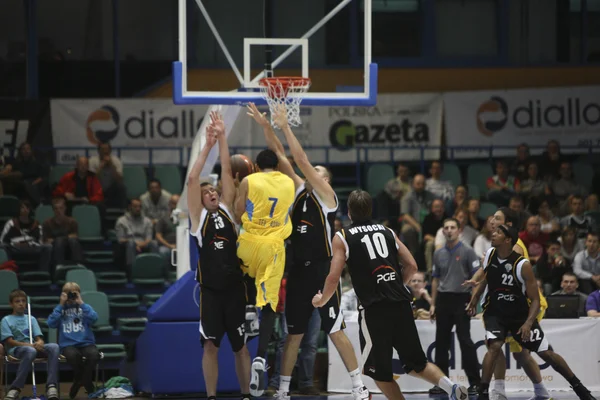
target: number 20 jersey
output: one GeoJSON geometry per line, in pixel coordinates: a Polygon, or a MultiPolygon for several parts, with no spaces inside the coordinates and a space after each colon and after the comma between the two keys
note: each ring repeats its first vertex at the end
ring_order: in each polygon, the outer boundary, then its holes
{"type": "Polygon", "coordinates": [[[346,260],[348,268],[356,294],[363,307],[367,307],[373,304],[383,301],[395,302],[412,300],[412,296],[404,285],[401,268],[398,258],[398,250],[395,233],[383,225],[369,222],[353,224],[337,233],[344,243],[346,251],[346,260]]]}

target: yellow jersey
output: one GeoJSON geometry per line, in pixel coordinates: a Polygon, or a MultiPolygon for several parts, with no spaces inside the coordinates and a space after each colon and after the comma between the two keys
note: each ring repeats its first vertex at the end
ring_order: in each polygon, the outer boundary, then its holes
{"type": "MultiPolygon", "coordinates": [[[[543,294],[540,288],[539,292],[540,302],[540,310],[537,317],[538,321],[542,320],[548,307],[548,304],[546,299],[543,295],[543,294]]],[[[527,249],[521,239],[518,239],[517,244],[523,251],[523,256],[527,259],[529,259],[529,257],[527,249]]]]}
{"type": "Polygon", "coordinates": [[[242,217],[242,226],[245,232],[255,235],[285,239],[291,234],[292,226],[290,219],[290,212],[294,201],[295,193],[295,186],[292,179],[278,171],[255,173],[247,176],[248,184],[248,191],[245,211],[242,217]]]}

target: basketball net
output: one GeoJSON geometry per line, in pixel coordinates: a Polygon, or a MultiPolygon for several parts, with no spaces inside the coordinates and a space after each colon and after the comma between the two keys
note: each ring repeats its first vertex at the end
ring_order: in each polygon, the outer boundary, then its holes
{"type": "Polygon", "coordinates": [[[266,101],[269,107],[271,115],[271,124],[274,128],[278,128],[273,120],[273,115],[276,109],[285,106],[287,114],[288,125],[295,127],[301,125],[300,112],[300,104],[303,99],[303,95],[310,89],[311,81],[309,78],[297,77],[271,77],[261,79],[259,83],[262,96],[266,101]]]}

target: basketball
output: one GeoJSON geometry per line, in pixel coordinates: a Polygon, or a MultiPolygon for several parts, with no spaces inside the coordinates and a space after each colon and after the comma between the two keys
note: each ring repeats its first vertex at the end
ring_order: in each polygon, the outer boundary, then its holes
{"type": "Polygon", "coordinates": [[[241,154],[236,154],[231,157],[231,162],[232,174],[234,179],[238,173],[240,181],[245,177],[250,174],[254,172],[254,165],[250,159],[246,156],[241,154]]]}

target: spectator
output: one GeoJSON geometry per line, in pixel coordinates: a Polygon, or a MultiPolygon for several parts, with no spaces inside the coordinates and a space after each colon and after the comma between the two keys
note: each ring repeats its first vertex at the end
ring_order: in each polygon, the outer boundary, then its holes
{"type": "Polygon", "coordinates": [[[542,155],[540,161],[540,168],[546,181],[551,181],[559,178],[559,172],[560,166],[564,159],[560,151],[560,147],[558,141],[554,140],[550,140],[547,144],[547,149],[542,155]]]}
{"type": "Polygon", "coordinates": [[[544,254],[544,247],[550,238],[548,234],[541,232],[541,224],[540,219],[536,216],[531,216],[527,221],[525,230],[519,233],[519,237],[527,248],[529,256],[529,260],[531,261],[532,265],[536,264],[539,259],[544,254]]]}
{"type": "Polygon", "coordinates": [[[454,199],[450,203],[449,207],[447,207],[446,212],[450,215],[454,215],[457,209],[463,208],[467,205],[467,201],[468,193],[466,187],[461,185],[456,188],[454,199]]]}
{"type": "Polygon", "coordinates": [[[533,206],[535,202],[530,203],[530,207],[537,208],[535,211],[540,219],[541,224],[540,228],[543,233],[551,234],[556,233],[560,231],[560,227],[559,220],[553,215],[548,199],[542,198],[538,206],[533,206]]]}
{"type": "Polygon", "coordinates": [[[38,260],[38,271],[50,272],[51,249],[51,245],[42,244],[42,231],[40,223],[31,217],[31,206],[28,200],[21,200],[20,204],[18,216],[7,221],[0,237],[0,241],[6,248],[11,259],[17,259],[38,260]]]}
{"type": "Polygon", "coordinates": [[[569,202],[571,213],[560,220],[560,224],[562,228],[571,227],[576,230],[578,239],[582,239],[586,237],[587,233],[595,228],[593,219],[589,216],[584,215],[583,198],[577,194],[569,197],[569,202]]]}
{"type": "Polygon", "coordinates": [[[419,234],[422,230],[420,220],[429,210],[434,199],[436,199],[435,195],[425,189],[425,177],[421,174],[416,174],[412,183],[413,190],[411,191],[402,198],[402,205],[401,209],[403,214],[403,220],[402,233],[406,245],[413,254],[417,254],[419,246],[419,234]]]}
{"type": "MultiPolygon", "coordinates": [[[[457,220],[459,224],[459,241],[469,247],[472,247],[473,243],[478,235],[478,232],[471,227],[466,224],[467,220],[467,211],[463,209],[459,209],[452,218],[457,220]]],[[[446,238],[443,229],[441,229],[436,233],[435,242],[435,250],[439,249],[446,245],[446,238]]]]}
{"type": "Polygon", "coordinates": [[[428,179],[426,181],[425,189],[444,201],[447,202],[451,202],[454,197],[454,190],[451,183],[447,181],[441,181],[441,176],[443,168],[441,162],[437,161],[433,161],[431,164],[430,171],[431,177],[428,179]]]}
{"type": "Polygon", "coordinates": [[[156,241],[152,240],[153,232],[153,225],[149,218],[142,215],[142,207],[140,199],[131,199],[129,206],[129,211],[123,216],[118,219],[115,227],[118,241],[125,250],[126,260],[126,264],[129,268],[138,254],[143,252],[158,253],[158,246],[156,241]]]}
{"type": "Polygon", "coordinates": [[[576,228],[568,227],[563,230],[563,231],[559,240],[561,243],[561,255],[571,264],[572,264],[576,255],[577,254],[585,249],[585,247],[582,240],[578,240],[576,235],[577,233],[575,229],[576,228]]]}
{"type": "Polygon", "coordinates": [[[577,253],[573,262],[573,271],[580,281],[582,292],[588,294],[600,287],[600,265],[599,242],[599,238],[598,234],[594,232],[589,232],[585,244],[586,250],[577,253]]]}
{"type": "Polygon", "coordinates": [[[585,203],[585,211],[588,212],[596,212],[600,211],[598,195],[594,194],[591,194],[586,198],[585,203]]]}
{"type": "Polygon", "coordinates": [[[152,222],[154,224],[161,218],[169,215],[169,201],[172,195],[167,191],[162,189],[160,181],[156,179],[151,179],[148,184],[148,191],[141,196],[140,198],[142,205],[142,212],[144,216],[149,218],[152,222]]]}
{"type": "Polygon", "coordinates": [[[159,219],[155,227],[156,229],[156,239],[159,245],[159,252],[165,259],[167,267],[171,265],[171,253],[173,249],[176,249],[176,229],[178,221],[177,217],[172,215],[173,212],[177,207],[180,195],[172,195],[169,201],[169,210],[168,215],[159,219]]]}
{"type": "Polygon", "coordinates": [[[56,265],[64,264],[65,260],[69,260],[77,262],[82,261],[82,249],[78,237],[78,224],[76,220],[66,215],[66,203],[64,198],[54,198],[52,201],[52,207],[54,212],[54,216],[43,223],[43,242],[53,247],[53,260],[56,265]],[[67,254],[71,255],[68,258],[67,254]]]}
{"type": "Polygon", "coordinates": [[[531,214],[525,210],[523,199],[519,196],[513,196],[509,202],[509,208],[514,211],[517,217],[518,221],[515,227],[519,230],[523,230],[526,222],[530,218],[531,214]]]}
{"type": "Polygon", "coordinates": [[[106,207],[122,208],[126,208],[126,189],[123,183],[123,167],[119,158],[112,154],[112,149],[110,144],[108,142],[99,144],[98,149],[98,155],[90,157],[89,162],[89,171],[95,173],[101,185],[105,200],[106,207]]]}
{"type": "Polygon", "coordinates": [[[520,191],[520,181],[512,175],[509,175],[509,171],[505,162],[503,161],[497,161],[496,166],[496,175],[492,176],[487,179],[488,199],[499,207],[506,206],[511,198],[520,191]]]}
{"type": "Polygon", "coordinates": [[[588,296],[585,294],[577,290],[579,286],[578,280],[576,275],[570,272],[568,272],[563,274],[561,284],[561,290],[556,291],[551,294],[554,295],[576,295],[580,297],[579,306],[579,316],[585,316],[586,312],[585,308],[588,296]]]}
{"type": "Polygon", "coordinates": [[[588,190],[574,181],[571,164],[565,161],[561,163],[559,172],[560,174],[560,179],[553,181],[551,185],[551,190],[555,197],[559,202],[563,202],[565,200],[571,195],[576,195],[584,197],[587,195],[588,190]]]}
{"type": "Polygon", "coordinates": [[[18,155],[12,169],[20,174],[18,176],[27,196],[30,198],[34,205],[36,205],[40,203],[43,191],[46,184],[43,178],[45,175],[45,170],[41,163],[37,161],[33,154],[32,149],[29,143],[25,142],[19,148],[18,155]]]}
{"type": "Polygon", "coordinates": [[[527,168],[527,173],[525,177],[521,182],[521,194],[527,199],[538,197],[550,194],[549,189],[544,181],[539,174],[539,168],[536,162],[530,162],[527,168]]]}
{"type": "Polygon", "coordinates": [[[561,255],[561,243],[555,240],[551,240],[546,243],[546,249],[545,254],[538,261],[535,269],[537,277],[542,281],[543,289],[544,293],[547,295],[555,291],[560,287],[563,275],[568,272],[572,271],[571,265],[570,261],[561,255]]]}
{"type": "Polygon", "coordinates": [[[433,304],[432,299],[426,288],[427,282],[425,278],[425,274],[422,272],[416,272],[412,277],[409,284],[413,297],[413,301],[412,302],[415,319],[428,320],[430,319],[429,311],[432,304],[433,304]]]}
{"type": "Polygon", "coordinates": [[[411,187],[410,170],[405,164],[398,164],[396,171],[396,177],[388,181],[385,186],[384,190],[391,199],[396,202],[400,202],[405,195],[411,191],[411,187]]]}
{"type": "Polygon", "coordinates": [[[0,196],[5,195],[12,195],[17,194],[17,185],[19,181],[20,173],[14,171],[14,167],[15,161],[11,158],[4,155],[4,149],[0,147],[0,196]]]}
{"type": "Polygon", "coordinates": [[[481,230],[481,232],[476,238],[474,243],[473,248],[476,254],[479,258],[483,258],[488,249],[491,247],[491,237],[493,232],[492,225],[493,216],[489,216],[487,219],[485,224],[481,230]]]}
{"type": "Polygon", "coordinates": [[[74,373],[73,383],[68,396],[73,400],[76,396],[82,385],[88,394],[95,392],[95,387],[93,381],[93,374],[100,356],[97,347],[92,327],[98,318],[96,311],[88,304],[83,302],[79,285],[74,282],[68,282],[63,285],[60,302],[49,316],[47,321],[49,328],[59,329],[59,346],[68,363],[72,366],[74,373]]]}
{"type": "Polygon", "coordinates": [[[529,146],[525,143],[521,143],[517,148],[517,158],[513,163],[511,169],[511,173],[516,177],[522,182],[527,178],[528,174],[528,168],[531,163],[530,152],[529,146]]]}
{"type": "Polygon", "coordinates": [[[75,169],[62,176],[53,193],[53,197],[65,197],[70,206],[78,204],[97,204],[103,201],[104,196],[100,182],[94,173],[88,170],[88,159],[82,156],[77,159],[75,169]]]}
{"type": "Polygon", "coordinates": [[[597,318],[600,317],[600,290],[596,290],[589,295],[587,300],[585,309],[588,317],[593,317],[597,318]]]}
{"type": "Polygon", "coordinates": [[[425,218],[422,225],[422,231],[427,275],[430,275],[432,269],[433,255],[435,248],[435,237],[438,230],[442,228],[443,222],[447,217],[444,210],[444,202],[440,199],[436,199],[432,202],[431,211],[425,218]]]}
{"type": "Polygon", "coordinates": [[[481,230],[485,224],[485,220],[479,217],[480,207],[480,203],[479,199],[473,198],[468,199],[468,209],[467,207],[468,214],[467,221],[467,225],[471,227],[477,231],[481,230]]]}

